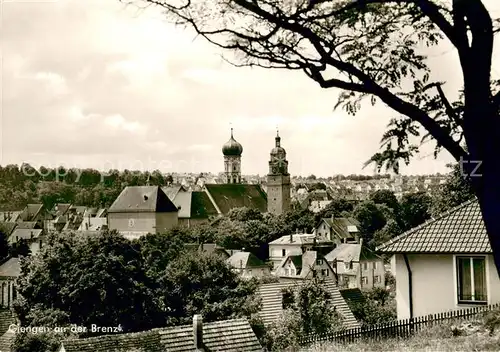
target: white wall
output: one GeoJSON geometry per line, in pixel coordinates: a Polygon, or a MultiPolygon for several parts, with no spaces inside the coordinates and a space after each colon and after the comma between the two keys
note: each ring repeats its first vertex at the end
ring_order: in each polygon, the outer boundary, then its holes
{"type": "MultiPolygon", "coordinates": [[[[455,256],[451,254],[442,254],[438,255],[428,254],[422,254],[414,255],[407,255],[412,275],[413,301],[413,313],[414,317],[470,307],[471,305],[458,304],[456,288],[457,285],[455,267],[455,256]]],[[[392,273],[394,271],[396,278],[396,295],[398,319],[406,319],[410,317],[409,300],[409,287],[408,274],[403,256],[400,253],[391,258],[392,273]]],[[[491,255],[487,255],[487,266],[488,304],[500,303],[500,281],[491,255]]]]}
{"type": "Polygon", "coordinates": [[[302,250],[300,245],[269,245],[269,255],[270,259],[273,263],[274,269],[278,269],[277,268],[282,261],[284,259],[289,255],[300,255],[302,254],[302,250]],[[285,256],[282,256],[282,252],[283,248],[286,251],[285,256]]]}

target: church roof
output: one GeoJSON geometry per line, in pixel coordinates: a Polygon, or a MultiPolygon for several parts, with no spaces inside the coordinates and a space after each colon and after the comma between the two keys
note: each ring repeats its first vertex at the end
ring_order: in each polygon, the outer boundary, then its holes
{"type": "Polygon", "coordinates": [[[157,186],[127,186],[120,194],[108,210],[108,213],[148,212],[178,212],[177,208],[167,196],[161,188],[157,186]]]}
{"type": "Polygon", "coordinates": [[[206,192],[195,192],[197,191],[191,193],[191,218],[196,218],[200,219],[209,218],[210,216],[214,216],[218,215],[217,210],[206,192]]]}
{"type": "Polygon", "coordinates": [[[214,201],[215,205],[223,214],[227,214],[231,209],[235,208],[246,207],[258,210],[264,213],[267,211],[267,196],[260,186],[257,184],[205,184],[205,188],[208,193],[210,198],[214,201]]]}

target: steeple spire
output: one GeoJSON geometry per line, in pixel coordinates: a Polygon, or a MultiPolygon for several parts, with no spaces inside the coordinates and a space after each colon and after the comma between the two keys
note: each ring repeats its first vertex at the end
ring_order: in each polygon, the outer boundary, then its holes
{"type": "Polygon", "coordinates": [[[281,139],[279,135],[279,131],[278,127],[276,127],[277,131],[277,134],[275,138],[275,145],[276,147],[280,147],[280,139],[281,139]]]}

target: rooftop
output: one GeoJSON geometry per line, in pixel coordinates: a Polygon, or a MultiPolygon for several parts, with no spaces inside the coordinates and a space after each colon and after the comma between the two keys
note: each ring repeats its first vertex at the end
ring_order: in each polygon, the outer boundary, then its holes
{"type": "Polygon", "coordinates": [[[108,210],[108,213],[148,212],[175,212],[179,210],[177,208],[160,187],[156,186],[129,186],[123,190],[108,210]]]}
{"type": "Polygon", "coordinates": [[[11,278],[20,276],[21,270],[20,262],[19,258],[10,258],[0,266],[0,277],[9,277],[11,278]]]}
{"type": "Polygon", "coordinates": [[[235,268],[250,268],[263,267],[267,265],[261,260],[253,254],[249,252],[237,252],[230,256],[227,260],[228,264],[235,268]]]}
{"type": "MultiPolygon", "coordinates": [[[[59,352],[186,352],[197,351],[194,342],[193,325],[155,329],[144,332],[108,335],[83,339],[75,339],[63,341],[62,346],[59,352]]],[[[251,352],[262,351],[260,344],[249,323],[246,319],[234,319],[203,324],[203,342],[207,351],[232,352],[251,352]]]]}
{"type": "Polygon", "coordinates": [[[255,184],[205,184],[205,188],[215,203],[216,207],[224,214],[227,214],[233,208],[247,207],[252,209],[256,209],[262,212],[267,212],[267,196],[260,186],[255,184]]]}
{"type": "Polygon", "coordinates": [[[419,226],[392,239],[377,248],[377,251],[383,253],[479,253],[492,253],[492,251],[478,202],[474,199],[454,208],[434,219],[432,219],[419,226]]]}

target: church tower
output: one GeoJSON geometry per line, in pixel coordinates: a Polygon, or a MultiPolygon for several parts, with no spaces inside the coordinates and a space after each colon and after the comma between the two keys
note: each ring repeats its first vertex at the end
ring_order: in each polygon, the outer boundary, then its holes
{"type": "Polygon", "coordinates": [[[243,150],[242,145],[236,141],[233,137],[233,130],[231,127],[231,136],[228,142],[225,143],[222,148],[222,152],[224,156],[224,182],[230,184],[237,184],[241,183],[241,157],[243,150]]]}
{"type": "Polygon", "coordinates": [[[291,187],[290,180],[290,176],[288,172],[288,162],[286,159],[286,153],[285,149],[281,147],[280,143],[281,139],[278,131],[275,140],[275,146],[271,151],[269,165],[269,173],[267,176],[267,188],[268,208],[268,212],[278,215],[284,213],[290,209],[291,201],[291,197],[290,193],[291,187]]]}

